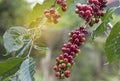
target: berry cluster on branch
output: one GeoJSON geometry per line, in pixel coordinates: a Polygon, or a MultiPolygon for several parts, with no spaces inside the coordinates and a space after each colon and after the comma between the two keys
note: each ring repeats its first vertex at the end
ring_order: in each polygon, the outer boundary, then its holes
{"type": "MultiPolygon", "coordinates": [[[[81,26],[77,29],[76,30],[69,33],[68,43],[64,44],[62,48],[62,52],[56,59],[56,65],[54,67],[56,77],[61,78],[59,79],[64,79],[66,76],[66,78],[70,77],[70,69],[73,65],[74,63],[74,59],[78,54],[80,50],[79,49],[80,46],[83,45],[86,39],[85,40],[85,35],[88,33],[86,29],[84,28],[88,25],[84,26],[81,26]]],[[[107,1],[105,0],[88,0],[88,4],[79,4],[81,3],[76,4],[76,11],[75,9],[76,14],[80,15],[78,16],[84,19],[89,26],[93,26],[94,24],[99,22],[100,18],[104,15],[104,8],[106,7],[107,1]]],[[[57,0],[57,3],[63,6],[63,2],[67,0],[57,0]]],[[[66,4],[65,5],[66,7],[66,4]]]]}
{"type": "Polygon", "coordinates": [[[104,11],[103,13],[105,6],[106,8],[107,0],[88,0],[88,4],[79,4],[81,3],[76,4],[76,11],[75,9],[76,14],[80,14],[78,15],[85,20],[89,25],[89,26],[93,26],[94,24],[99,22],[100,17],[104,15],[104,11]]]}
{"type": "Polygon", "coordinates": [[[49,9],[51,10],[46,9],[44,12],[45,16],[48,20],[48,22],[54,22],[52,23],[56,24],[58,23],[58,19],[62,16],[58,13],[57,14],[54,8],[49,9]]]}
{"type": "Polygon", "coordinates": [[[56,65],[54,67],[56,77],[60,77],[58,78],[63,79],[66,77],[66,78],[70,77],[70,69],[74,63],[74,58],[76,57],[80,50],[79,49],[79,45],[80,47],[83,43],[84,45],[85,39],[85,35],[87,34],[87,30],[82,26],[80,27],[74,31],[73,31],[70,33],[69,34],[68,43],[64,44],[62,48],[62,54],[56,58],[56,65]]]}
{"type": "Polygon", "coordinates": [[[63,12],[64,10],[64,13],[67,9],[67,5],[66,0],[57,0],[57,4],[61,6],[63,12]]]}

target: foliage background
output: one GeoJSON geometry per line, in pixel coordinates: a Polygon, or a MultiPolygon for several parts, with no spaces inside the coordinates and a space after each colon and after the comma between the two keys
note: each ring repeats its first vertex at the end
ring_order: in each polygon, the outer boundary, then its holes
{"type": "MultiPolygon", "coordinates": [[[[74,66],[71,71],[72,74],[70,79],[65,79],[65,81],[118,81],[120,80],[119,75],[120,77],[120,69],[119,62],[112,64],[107,64],[107,61],[105,57],[105,53],[103,47],[104,49],[104,44],[106,39],[106,35],[104,33],[102,36],[95,39],[95,42],[91,41],[91,39],[89,35],[87,41],[83,47],[81,47],[81,51],[83,51],[80,53],[78,58],[76,58],[75,62],[76,62],[74,66]]],[[[73,13],[75,7],[74,7],[76,2],[80,2],[83,3],[87,1],[85,0],[76,0],[74,4],[72,4],[70,9],[65,13],[59,21],[60,23],[56,25],[46,25],[48,26],[43,33],[41,39],[37,41],[40,41],[40,43],[46,41],[46,45],[51,48],[51,52],[50,61],[48,65],[47,66],[47,71],[49,72],[48,79],[50,81],[60,81],[54,77],[54,73],[52,68],[55,63],[55,58],[60,54],[60,50],[62,46],[62,44],[66,42],[67,37],[67,33],[78,26],[83,23],[83,20],[79,18],[78,17],[77,15],[73,13]],[[56,35],[53,34],[56,33],[56,35]],[[74,14],[69,14],[72,13],[74,14]],[[57,40],[56,38],[57,36],[57,40]]],[[[3,39],[2,37],[5,30],[12,26],[17,25],[28,27],[31,20],[29,20],[29,13],[32,11],[30,7],[31,5],[27,2],[24,0],[0,0],[0,54],[0,60],[4,60],[11,56],[8,56],[6,57],[2,55],[6,53],[5,50],[3,46],[3,39]]],[[[33,56],[36,63],[36,68],[35,81],[43,81],[44,77],[45,77],[44,72],[44,64],[42,64],[46,57],[46,52],[47,50],[48,49],[39,51],[33,50],[32,56],[33,56]]],[[[116,10],[116,12],[113,16],[112,24],[115,24],[119,19],[120,10],[116,10]]],[[[117,6],[120,4],[117,2],[109,4],[108,7],[109,8],[113,6],[117,6]]],[[[87,30],[91,31],[96,27],[94,26],[93,28],[87,30]]]]}

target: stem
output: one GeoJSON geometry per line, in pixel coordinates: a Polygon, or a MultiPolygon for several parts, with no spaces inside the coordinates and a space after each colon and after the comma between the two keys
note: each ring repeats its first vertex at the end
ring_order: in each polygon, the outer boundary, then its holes
{"type": "Polygon", "coordinates": [[[33,46],[34,42],[35,32],[32,38],[32,42],[28,53],[27,56],[28,58],[30,56],[33,46]]]}
{"type": "MultiPolygon", "coordinates": [[[[32,42],[28,53],[27,56],[28,58],[30,56],[34,43],[35,34],[34,32],[32,39],[32,42]]],[[[37,29],[36,27],[35,33],[37,31],[39,27],[40,30],[45,23],[46,23],[47,19],[45,18],[44,17],[43,21],[38,27],[37,29]]]]}
{"type": "Polygon", "coordinates": [[[108,28],[111,30],[113,26],[112,25],[111,23],[108,23],[108,28]]]}
{"type": "Polygon", "coordinates": [[[55,0],[52,6],[51,5],[51,9],[53,7],[55,7],[55,5],[57,1],[58,0],[55,0]]]}
{"type": "Polygon", "coordinates": [[[92,18],[86,23],[85,22],[85,27],[84,25],[85,29],[89,24],[90,23],[92,18]]]}
{"type": "Polygon", "coordinates": [[[118,0],[119,2],[119,7],[120,5],[120,0],[118,0]]]}
{"type": "MultiPolygon", "coordinates": [[[[28,58],[30,56],[33,46],[34,42],[35,34],[35,32],[32,38],[32,42],[28,53],[27,56],[28,58]]],[[[44,16],[43,22],[37,27],[40,29],[41,29],[44,24],[45,24],[47,20],[44,16]]],[[[58,0],[55,0],[53,5],[50,7],[55,7],[55,5],[57,1],[58,0]]],[[[36,29],[37,31],[37,28],[36,29]]],[[[30,31],[30,30],[29,29],[29,31],[30,31]]]]}
{"type": "Polygon", "coordinates": [[[89,24],[90,21],[86,23],[84,27],[86,28],[89,24]]]}
{"type": "Polygon", "coordinates": [[[41,28],[46,22],[47,20],[44,16],[43,22],[37,27],[40,29],[41,29],[41,28]]]}
{"type": "Polygon", "coordinates": [[[105,31],[106,36],[109,36],[110,33],[108,31],[112,29],[112,27],[113,27],[111,23],[108,23],[108,27],[107,31],[105,31]]]}

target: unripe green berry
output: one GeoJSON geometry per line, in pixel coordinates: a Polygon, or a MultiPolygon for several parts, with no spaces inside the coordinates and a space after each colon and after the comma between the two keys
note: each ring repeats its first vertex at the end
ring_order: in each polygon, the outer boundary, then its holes
{"type": "Polygon", "coordinates": [[[64,79],[65,78],[65,74],[63,72],[61,75],[61,79],[64,79]]]}
{"type": "Polygon", "coordinates": [[[71,37],[71,33],[68,33],[68,36],[71,37]]]}
{"type": "Polygon", "coordinates": [[[71,68],[71,63],[67,63],[67,67],[70,68],[71,68]]]}
{"type": "Polygon", "coordinates": [[[74,58],[78,57],[79,54],[77,53],[74,57],[74,58]]]}
{"type": "Polygon", "coordinates": [[[59,63],[63,63],[65,61],[61,60],[60,59],[59,63]]]}

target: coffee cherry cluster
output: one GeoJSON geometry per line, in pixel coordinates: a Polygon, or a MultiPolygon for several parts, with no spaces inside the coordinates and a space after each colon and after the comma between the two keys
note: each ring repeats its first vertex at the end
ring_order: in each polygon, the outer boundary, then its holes
{"type": "MultiPolygon", "coordinates": [[[[98,8],[98,10],[105,10],[103,9],[107,6],[106,3],[107,5],[107,0],[88,0],[89,4],[95,7],[95,12],[98,8]]],[[[94,9],[94,8],[93,7],[93,9],[94,9]]]]}
{"type": "Polygon", "coordinates": [[[100,18],[100,17],[104,15],[104,12],[103,11],[106,6],[107,2],[107,0],[88,0],[88,4],[83,4],[83,5],[79,3],[76,5],[76,10],[75,11],[78,15],[79,13],[79,16],[86,20],[86,22],[90,25],[88,26],[93,26],[94,24],[99,22],[100,18]]]}
{"type": "Polygon", "coordinates": [[[56,58],[56,65],[54,67],[56,77],[61,78],[59,79],[64,79],[65,77],[68,78],[70,77],[70,68],[73,66],[74,62],[74,58],[79,54],[77,53],[81,50],[79,50],[79,46],[81,46],[85,41],[85,35],[87,34],[87,30],[82,26],[80,27],[74,31],[70,32],[69,34],[68,43],[64,44],[62,48],[62,54],[56,58]]]}
{"type": "Polygon", "coordinates": [[[78,15],[87,21],[89,21],[94,14],[94,12],[91,6],[84,4],[83,5],[79,3],[76,5],[76,11],[74,11],[78,14],[80,14],[78,15]]]}
{"type": "Polygon", "coordinates": [[[54,22],[52,23],[56,24],[58,23],[58,19],[62,16],[60,14],[56,13],[56,12],[54,8],[52,8],[49,10],[46,9],[44,12],[45,15],[48,20],[48,22],[54,22]]]}
{"type": "Polygon", "coordinates": [[[66,0],[57,0],[57,4],[58,4],[62,7],[62,11],[64,11],[64,13],[67,9],[67,5],[66,0]]]}

